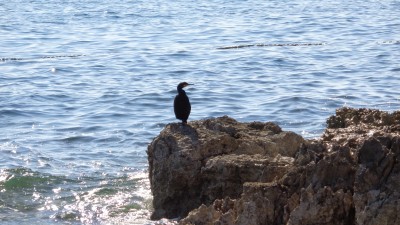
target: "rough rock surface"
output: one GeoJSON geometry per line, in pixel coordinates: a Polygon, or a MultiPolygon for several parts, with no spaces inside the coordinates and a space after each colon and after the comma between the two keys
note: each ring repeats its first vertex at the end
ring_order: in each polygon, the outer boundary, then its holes
{"type": "Polygon", "coordinates": [[[148,151],[149,168],[154,210],[151,218],[156,219],[164,217],[170,218],[183,217],[187,215],[189,211],[203,204],[212,204],[214,200],[226,197],[237,198],[241,195],[244,182],[269,182],[282,177],[291,166],[298,149],[304,141],[302,137],[292,132],[282,132],[280,127],[272,123],[240,123],[226,116],[218,118],[191,122],[186,127],[179,123],[169,124],[149,146],[148,151]]]}
{"type": "Polygon", "coordinates": [[[153,203],[154,207],[153,219],[181,217],[180,224],[351,224],[400,224],[400,137],[400,110],[392,113],[368,109],[341,108],[327,120],[327,129],[319,140],[306,140],[291,132],[284,132],[274,123],[240,123],[227,117],[191,122],[188,127],[177,124],[169,124],[148,147],[151,186],[154,197],[153,203]]]}

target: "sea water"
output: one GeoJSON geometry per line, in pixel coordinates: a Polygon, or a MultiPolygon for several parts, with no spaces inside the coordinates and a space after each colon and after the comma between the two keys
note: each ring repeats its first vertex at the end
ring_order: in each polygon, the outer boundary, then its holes
{"type": "Polygon", "coordinates": [[[150,224],[151,196],[147,172],[147,146],[166,124],[177,122],[173,114],[172,104],[178,82],[184,81],[196,84],[186,89],[193,106],[189,121],[227,115],[241,122],[260,121],[274,121],[285,130],[293,131],[307,138],[316,138],[324,131],[326,119],[342,106],[371,108],[391,111],[400,109],[400,62],[400,0],[329,0],[325,1],[309,0],[288,1],[276,0],[173,0],[145,0],[97,1],[93,0],[45,1],[9,0],[0,2],[0,224],[150,224]]]}

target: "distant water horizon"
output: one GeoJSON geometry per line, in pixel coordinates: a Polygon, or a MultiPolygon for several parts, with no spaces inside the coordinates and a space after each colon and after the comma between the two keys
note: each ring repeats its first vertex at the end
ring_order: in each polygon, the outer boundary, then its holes
{"type": "Polygon", "coordinates": [[[155,224],[149,218],[152,209],[146,150],[148,145],[167,124],[176,122],[172,106],[178,83],[184,81],[196,84],[186,90],[192,104],[191,121],[227,115],[241,122],[276,122],[283,130],[296,132],[306,138],[318,138],[326,127],[325,120],[340,107],[361,107],[392,111],[400,109],[399,81],[400,35],[400,0],[371,1],[317,1],[313,0],[287,1],[226,0],[184,1],[127,0],[115,1],[74,0],[63,2],[52,0],[46,2],[19,0],[0,3],[0,172],[0,224],[155,224]]]}

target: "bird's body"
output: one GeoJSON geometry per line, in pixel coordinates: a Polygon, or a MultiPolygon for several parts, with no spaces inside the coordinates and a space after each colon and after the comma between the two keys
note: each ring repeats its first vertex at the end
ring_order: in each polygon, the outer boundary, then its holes
{"type": "Polygon", "coordinates": [[[191,111],[191,105],[188,97],[183,89],[185,87],[189,85],[191,85],[185,82],[181,82],[177,87],[178,94],[176,96],[174,100],[174,112],[177,119],[182,120],[182,124],[186,124],[191,111]]]}

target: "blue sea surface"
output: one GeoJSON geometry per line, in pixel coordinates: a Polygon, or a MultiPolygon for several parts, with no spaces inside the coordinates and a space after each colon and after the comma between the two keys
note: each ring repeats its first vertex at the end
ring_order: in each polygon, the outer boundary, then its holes
{"type": "Polygon", "coordinates": [[[228,115],[242,122],[259,121],[274,121],[284,129],[298,133],[307,138],[317,138],[323,133],[326,119],[342,106],[371,108],[392,111],[400,109],[400,19],[400,0],[326,0],[270,1],[248,0],[176,0],[172,1],[146,0],[97,1],[93,0],[45,1],[10,0],[0,2],[0,224],[145,224],[162,223],[149,220],[152,199],[147,171],[147,146],[166,124],[177,122],[173,113],[172,104],[178,82],[184,81],[196,84],[186,90],[192,103],[192,112],[188,121],[228,115]]]}

